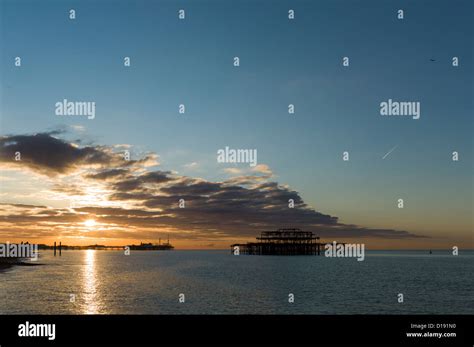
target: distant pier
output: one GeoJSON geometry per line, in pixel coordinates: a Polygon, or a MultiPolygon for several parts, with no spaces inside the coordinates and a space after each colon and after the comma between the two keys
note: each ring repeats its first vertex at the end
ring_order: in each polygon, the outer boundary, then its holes
{"type": "Polygon", "coordinates": [[[60,241],[58,247],[57,242],[54,242],[53,246],[50,246],[43,244],[38,245],[38,249],[47,250],[52,249],[55,257],[58,252],[60,257],[62,254],[62,250],[124,250],[128,248],[130,250],[145,250],[143,251],[152,250],[171,250],[175,247],[170,243],[168,238],[168,242],[161,243],[161,239],[158,244],[146,243],[140,243],[140,245],[135,245],[135,244],[123,246],[103,245],[96,244],[92,245],[83,246],[63,245],[60,241]]]}
{"type": "Polygon", "coordinates": [[[316,236],[311,232],[303,231],[296,228],[291,228],[289,229],[279,229],[276,231],[263,231],[260,236],[256,238],[258,242],[251,242],[244,244],[235,244],[231,245],[231,251],[234,255],[238,249],[239,254],[256,255],[321,255],[326,243],[319,243],[320,238],[316,236]]]}

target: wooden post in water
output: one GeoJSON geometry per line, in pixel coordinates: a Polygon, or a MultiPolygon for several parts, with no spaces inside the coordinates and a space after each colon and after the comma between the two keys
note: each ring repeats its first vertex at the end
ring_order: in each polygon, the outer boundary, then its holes
{"type": "Polygon", "coordinates": [[[56,256],[56,240],[54,243],[54,256],[56,256]]]}
{"type": "Polygon", "coordinates": [[[62,242],[60,242],[59,245],[59,256],[61,256],[62,250],[62,242]]]}

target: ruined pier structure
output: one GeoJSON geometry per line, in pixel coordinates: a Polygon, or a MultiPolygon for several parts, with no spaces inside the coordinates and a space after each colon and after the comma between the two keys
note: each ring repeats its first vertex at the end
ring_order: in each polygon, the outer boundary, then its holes
{"type": "Polygon", "coordinates": [[[279,229],[276,231],[263,231],[259,237],[257,237],[257,242],[251,242],[244,244],[235,244],[231,245],[231,251],[235,254],[237,250],[239,254],[258,255],[320,255],[324,251],[325,243],[320,243],[319,238],[312,233],[295,228],[289,229],[279,229]]]}

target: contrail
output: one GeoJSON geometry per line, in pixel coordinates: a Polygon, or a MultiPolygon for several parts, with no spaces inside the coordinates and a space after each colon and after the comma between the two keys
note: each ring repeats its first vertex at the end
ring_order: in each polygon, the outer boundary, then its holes
{"type": "Polygon", "coordinates": [[[398,147],[398,145],[397,145],[394,147],[387,153],[381,158],[384,159],[398,147]]]}

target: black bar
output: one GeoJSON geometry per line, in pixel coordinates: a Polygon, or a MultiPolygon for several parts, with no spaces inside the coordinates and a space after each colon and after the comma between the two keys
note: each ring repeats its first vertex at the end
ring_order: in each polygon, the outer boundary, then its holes
{"type": "Polygon", "coordinates": [[[382,316],[373,315],[367,316],[333,315],[323,316],[281,315],[269,316],[247,315],[222,316],[214,315],[136,315],[132,316],[120,315],[85,315],[81,316],[67,315],[62,316],[44,315],[13,315],[0,317],[0,343],[2,347],[11,344],[69,344],[73,343],[126,344],[234,344],[250,343],[255,344],[333,344],[354,345],[358,344],[371,345],[419,345],[472,346],[474,341],[472,331],[474,326],[472,315],[456,316],[423,315],[407,316],[394,315],[382,316]],[[45,337],[18,337],[19,325],[27,322],[39,324],[55,324],[56,340],[50,341],[45,337]],[[456,333],[456,337],[407,337],[407,333],[418,332],[456,333]],[[411,324],[433,324],[433,328],[419,329],[411,328],[411,324]],[[443,328],[438,324],[450,324],[451,328],[443,328]]]}

